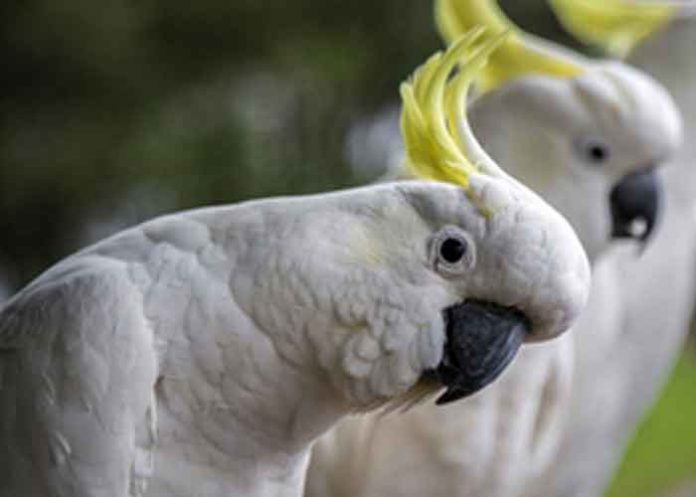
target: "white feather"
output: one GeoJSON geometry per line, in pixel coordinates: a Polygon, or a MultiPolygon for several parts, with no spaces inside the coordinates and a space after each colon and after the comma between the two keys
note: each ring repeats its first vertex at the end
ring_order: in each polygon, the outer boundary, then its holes
{"type": "MultiPolygon", "coordinates": [[[[513,296],[532,321],[532,332],[552,336],[563,332],[566,320],[574,320],[585,301],[590,277],[585,255],[570,226],[545,203],[518,201],[492,219],[484,219],[462,190],[445,184],[414,182],[378,186],[304,198],[271,200],[179,213],[154,220],[111,237],[56,264],[0,307],[0,497],[185,497],[196,496],[295,497],[301,494],[311,441],[350,412],[379,407],[407,393],[441,358],[444,339],[443,309],[468,298],[496,299],[500,295],[513,296]],[[429,240],[444,226],[454,223],[469,233],[479,255],[477,264],[458,278],[443,278],[426,256],[429,240]],[[522,272],[548,291],[548,298],[531,300],[505,281],[506,271],[522,272]],[[558,273],[539,273],[524,254],[534,251],[562,270],[558,273]],[[525,228],[544,232],[543,245],[520,237],[520,243],[509,243],[525,228]],[[561,317],[555,320],[533,318],[557,311],[561,317]]],[[[514,182],[489,180],[486,187],[515,191],[514,182]]]]}

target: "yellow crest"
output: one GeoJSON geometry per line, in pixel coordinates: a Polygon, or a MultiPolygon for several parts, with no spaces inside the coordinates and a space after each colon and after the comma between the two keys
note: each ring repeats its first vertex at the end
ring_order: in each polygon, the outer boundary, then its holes
{"type": "Polygon", "coordinates": [[[580,40],[586,43],[598,45],[604,48],[614,56],[623,57],[642,40],[662,27],[677,13],[677,6],[665,3],[622,0],[549,0],[553,9],[566,29],[580,40]]]}
{"type": "Polygon", "coordinates": [[[485,92],[520,76],[531,74],[543,74],[563,78],[575,77],[583,72],[583,67],[575,60],[560,52],[555,52],[550,46],[540,44],[520,30],[509,20],[493,0],[435,0],[435,16],[438,29],[446,43],[450,43],[471,28],[478,25],[486,27],[488,36],[494,36],[506,31],[511,33],[491,57],[488,65],[477,77],[477,87],[480,91],[485,92]]]}
{"type": "Polygon", "coordinates": [[[488,56],[503,43],[507,33],[502,33],[495,37],[485,37],[483,28],[477,28],[469,31],[449,47],[444,53],[438,52],[414,72],[413,76],[401,85],[400,91],[403,102],[401,116],[401,130],[405,148],[408,167],[416,177],[457,184],[470,194],[469,181],[472,176],[478,174],[498,175],[504,173],[483,150],[475,139],[467,118],[467,95],[473,79],[486,64],[488,56]]]}

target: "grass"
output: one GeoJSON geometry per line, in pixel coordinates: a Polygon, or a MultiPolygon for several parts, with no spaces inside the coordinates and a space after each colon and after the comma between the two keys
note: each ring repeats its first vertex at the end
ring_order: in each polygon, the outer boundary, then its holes
{"type": "Polygon", "coordinates": [[[605,497],[659,497],[667,494],[669,490],[677,487],[682,483],[696,480],[696,347],[690,347],[679,360],[668,383],[657,403],[640,425],[631,443],[616,475],[605,497]]]}

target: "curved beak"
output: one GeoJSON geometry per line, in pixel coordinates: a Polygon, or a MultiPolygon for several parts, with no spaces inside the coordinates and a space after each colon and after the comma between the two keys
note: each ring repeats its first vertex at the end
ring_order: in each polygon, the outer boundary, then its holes
{"type": "Polygon", "coordinates": [[[661,203],[662,188],[654,168],[629,174],[620,180],[612,189],[610,196],[610,200],[612,219],[612,238],[630,238],[638,240],[645,244],[649,238],[656,224],[661,203]]]}
{"type": "Polygon", "coordinates": [[[515,356],[530,328],[529,320],[518,310],[486,302],[470,300],[445,309],[446,339],[443,357],[437,368],[427,373],[446,387],[446,391],[437,399],[436,404],[445,404],[475,393],[486,386],[498,377],[515,356]]]}

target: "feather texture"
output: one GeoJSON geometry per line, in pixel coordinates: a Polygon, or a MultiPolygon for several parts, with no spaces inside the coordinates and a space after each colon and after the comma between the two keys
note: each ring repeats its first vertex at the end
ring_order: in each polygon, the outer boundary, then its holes
{"type": "Polygon", "coordinates": [[[478,73],[476,81],[477,87],[482,92],[489,91],[507,82],[533,72],[557,77],[568,78],[576,76],[583,71],[582,66],[562,52],[537,42],[534,38],[522,32],[513,25],[495,3],[487,0],[475,0],[463,2],[459,0],[437,0],[435,4],[435,18],[441,36],[446,43],[451,43],[476,25],[485,27],[489,36],[495,36],[505,32],[511,33],[502,42],[500,47],[491,55],[489,64],[478,73]]]}
{"type": "Polygon", "coordinates": [[[567,30],[585,43],[597,45],[604,48],[614,56],[624,57],[640,42],[666,25],[678,13],[678,7],[668,2],[616,0],[549,0],[559,19],[567,30]]]}
{"type": "Polygon", "coordinates": [[[476,28],[471,30],[450,46],[444,54],[439,52],[434,55],[416,71],[410,80],[402,84],[400,90],[402,98],[401,130],[406,151],[407,163],[414,176],[457,184],[470,193],[469,183],[471,176],[479,174],[500,174],[500,169],[479,146],[468,124],[466,114],[468,90],[474,77],[485,65],[488,57],[503,43],[507,33],[503,33],[491,38],[483,38],[484,29],[476,28]]]}

